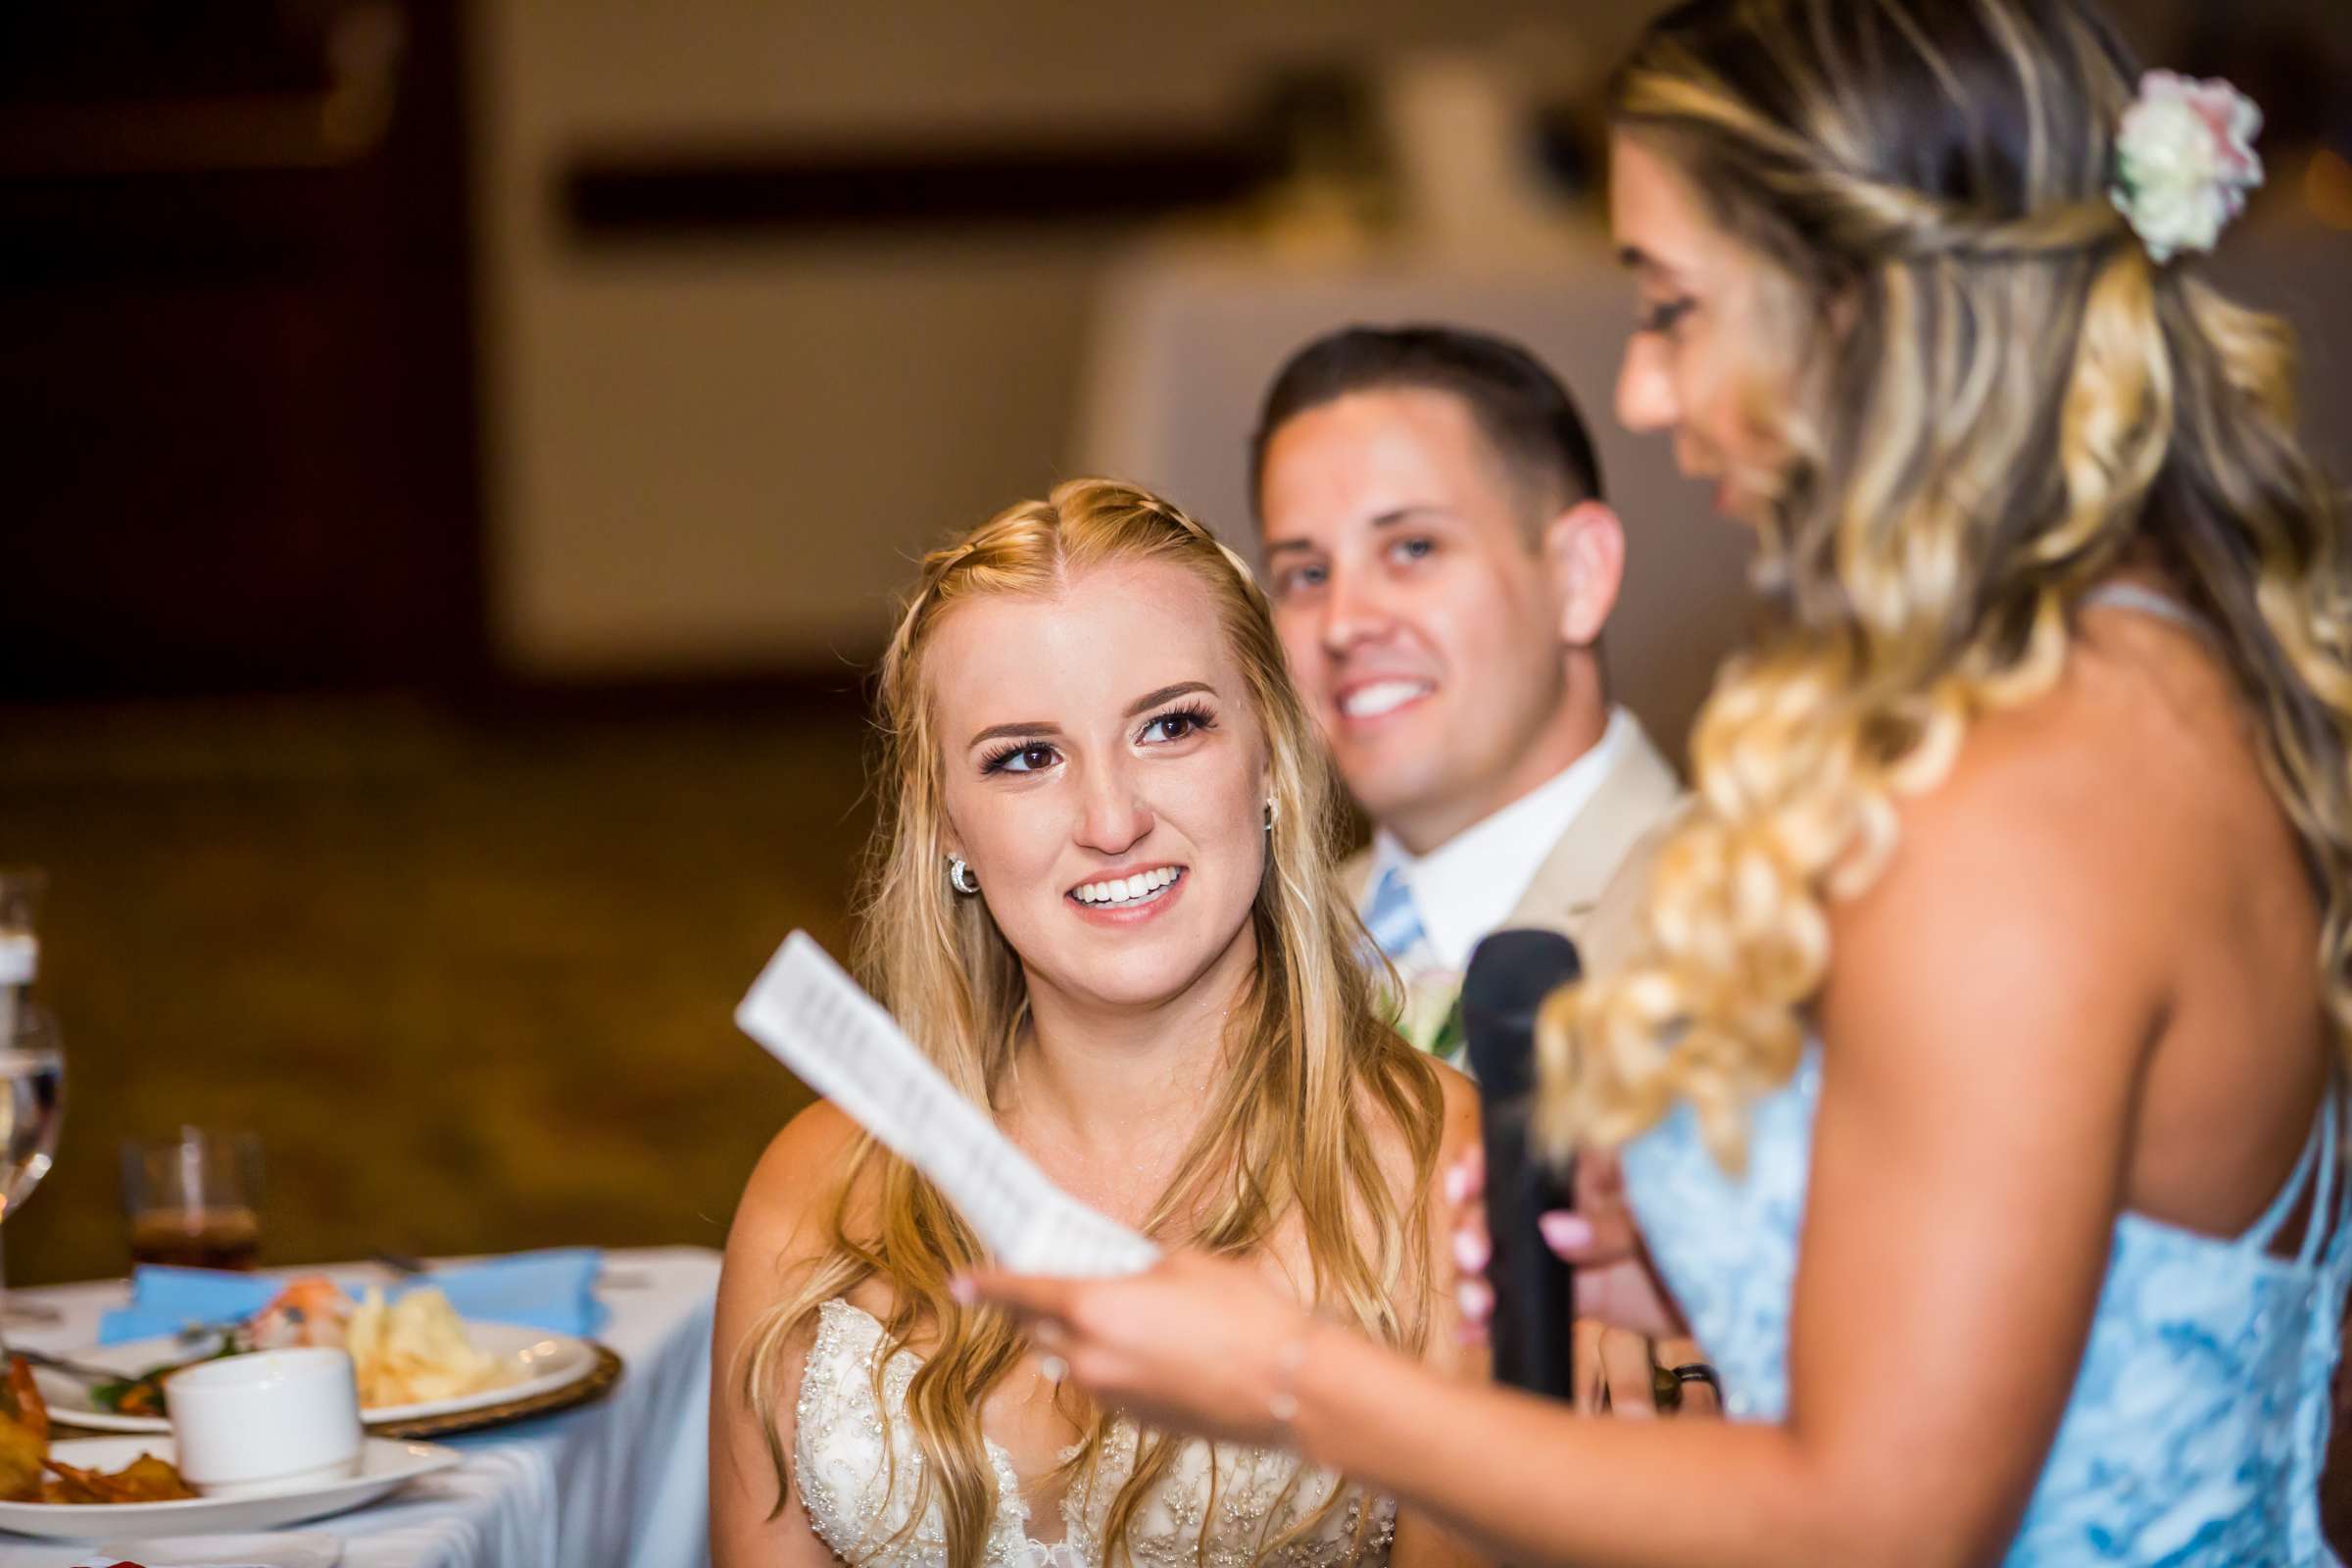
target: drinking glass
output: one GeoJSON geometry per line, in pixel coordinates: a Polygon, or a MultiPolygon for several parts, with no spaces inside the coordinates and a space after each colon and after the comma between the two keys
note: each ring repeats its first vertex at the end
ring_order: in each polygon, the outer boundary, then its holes
{"type": "Polygon", "coordinates": [[[183,1127],[174,1138],[155,1142],[127,1141],[122,1150],[123,1200],[133,1262],[247,1271],[255,1266],[260,1243],[261,1148],[253,1135],[183,1127]]]}
{"type": "Polygon", "coordinates": [[[5,1040],[13,1030],[19,1010],[25,1005],[25,992],[37,976],[39,951],[36,923],[48,881],[46,873],[33,867],[0,867],[0,1040],[5,1040]]]}
{"type": "MultiPolygon", "coordinates": [[[[64,1061],[55,1023],[39,1008],[20,1004],[0,1041],[0,1225],[13,1216],[51,1167],[64,1109],[64,1061]]],[[[0,1321],[55,1322],[54,1310],[11,1303],[0,1283],[0,1321]]]]}

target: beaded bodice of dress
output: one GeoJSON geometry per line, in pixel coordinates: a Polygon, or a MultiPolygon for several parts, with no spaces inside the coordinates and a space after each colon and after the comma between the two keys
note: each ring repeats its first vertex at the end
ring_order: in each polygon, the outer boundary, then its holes
{"type": "MultiPolygon", "coordinates": [[[[810,1526],[835,1553],[858,1568],[946,1568],[945,1535],[935,1506],[907,1530],[923,1458],[905,1416],[906,1390],[922,1361],[918,1352],[900,1348],[884,1362],[882,1406],[875,1398],[872,1371],[886,1348],[883,1327],[873,1316],[844,1299],[823,1302],[796,1408],[795,1478],[810,1526]]],[[[1284,1452],[1188,1440],[1136,1517],[1127,1545],[1136,1568],[1247,1568],[1317,1512],[1344,1482],[1284,1452]]],[[[986,1551],[988,1568],[1101,1568],[1105,1561],[1102,1537],[1111,1505],[1135,1462],[1140,1435],[1131,1422],[1116,1422],[1092,1483],[1073,1484],[1061,1502],[1062,1539],[1050,1544],[1033,1540],[1017,1478],[1004,1449],[988,1443],[998,1492],[986,1551]]],[[[1358,1521],[1372,1509],[1360,1561],[1371,1568],[1386,1564],[1395,1512],[1393,1500],[1350,1490],[1322,1526],[1289,1543],[1267,1559],[1283,1568],[1332,1568],[1355,1556],[1358,1521]]]]}

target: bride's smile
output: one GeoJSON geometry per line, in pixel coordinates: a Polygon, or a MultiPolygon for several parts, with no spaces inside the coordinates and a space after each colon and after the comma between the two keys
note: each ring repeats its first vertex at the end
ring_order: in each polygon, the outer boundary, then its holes
{"type": "MultiPolygon", "coordinates": [[[[928,556],[877,682],[880,812],[861,908],[860,963],[876,998],[1046,1180],[1084,1205],[1171,1249],[1209,1239],[1277,1290],[1450,1368],[1460,1348],[1437,1282],[1437,1173],[1476,1137],[1473,1091],[1391,1030],[1360,956],[1363,930],[1332,875],[1337,781],[1289,676],[1265,600],[1241,560],[1169,503],[1117,481],[1076,480],[1001,514],[928,556]]],[[[954,1297],[950,1283],[982,1260],[980,1241],[929,1181],[822,1102],[786,1126],[752,1178],[732,1228],[714,1338],[713,1540],[721,1568],[1103,1568],[1202,1563],[1289,1568],[1455,1568],[1446,1538],[1367,1490],[1280,1449],[1163,1438],[1093,1405],[1055,1347],[954,1297]]]]}

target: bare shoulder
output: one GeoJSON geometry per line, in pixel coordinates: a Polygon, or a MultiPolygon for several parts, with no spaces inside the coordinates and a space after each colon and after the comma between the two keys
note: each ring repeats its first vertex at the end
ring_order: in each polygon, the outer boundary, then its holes
{"type": "Polygon", "coordinates": [[[745,1186],[730,1232],[728,1250],[731,1262],[738,1258],[789,1259],[816,1245],[817,1233],[840,1201],[852,1155],[864,1136],[856,1122],[829,1102],[818,1101],[793,1117],[771,1140],[745,1186]]]}
{"type": "MultiPolygon", "coordinates": [[[[1414,1150],[1428,1131],[1399,1124],[1396,1114],[1366,1092],[1367,1102],[1359,1119],[1397,1202],[1410,1205],[1421,1196],[1413,1190],[1416,1181],[1441,1179],[1446,1168],[1479,1141],[1480,1107],[1476,1084],[1458,1069],[1433,1058],[1421,1058],[1437,1085],[1436,1119],[1437,1161],[1435,1171],[1425,1177],[1415,1169],[1414,1150]]],[[[1417,1106],[1408,1113],[1419,1117],[1417,1106]]]]}
{"type": "MultiPolygon", "coordinates": [[[[1831,904],[1834,961],[1823,1011],[1830,1022],[1855,998],[1980,1011],[2013,988],[2092,1009],[2121,1026],[2160,1013],[2183,944],[2193,942],[2220,879],[2242,874],[2247,812],[2263,813],[2268,797],[2243,720],[2216,671],[2196,651],[2142,639],[2186,640],[2168,630],[2127,626],[2078,644],[2051,691],[1972,723],[1944,779],[1920,795],[1897,801],[1895,845],[1884,868],[1860,895],[1831,904]]],[[[2273,803],[2266,808],[2283,835],[2283,818],[2273,803]]],[[[1982,1048],[1996,1049],[1990,1030],[1979,1032],[1982,1048]]]]}
{"type": "Polygon", "coordinates": [[[821,1101],[795,1116],[770,1142],[748,1182],[731,1226],[715,1304],[711,1348],[710,1482],[713,1561],[723,1565],[759,1563],[808,1564],[831,1560],[808,1527],[782,1454],[792,1449],[801,1354],[812,1330],[805,1320],[788,1341],[775,1341],[774,1309],[790,1296],[793,1278],[828,1246],[832,1220],[860,1134],[850,1118],[821,1101]],[[785,1350],[783,1362],[761,1372],[771,1350],[785,1350]]]}
{"type": "Polygon", "coordinates": [[[748,1182],[729,1230],[717,1295],[714,1375],[731,1368],[770,1308],[791,1293],[793,1280],[832,1246],[836,1214],[845,1226],[857,1223],[853,1205],[843,1204],[844,1187],[861,1134],[853,1120],[821,1101],[796,1115],[771,1141],[748,1182]]]}
{"type": "Polygon", "coordinates": [[[1894,891],[1932,876],[1940,902],[2006,900],[2014,916],[2034,918],[2017,904],[2075,894],[2102,903],[2128,928],[2134,908],[2151,920],[2163,915],[2162,897],[2237,855],[2249,807],[2286,826],[2264,781],[2250,724],[2221,671],[2184,634],[2163,625],[2107,625],[2077,643],[2054,689],[2027,703],[1982,716],[1971,725],[1947,777],[1927,793],[1899,804],[1900,844],[1886,879],[1894,891]]]}
{"type": "Polygon", "coordinates": [[[773,1137],[747,1184],[746,1200],[767,1205],[807,1198],[816,1172],[840,1168],[864,1134],[854,1120],[829,1102],[819,1100],[797,1114],[773,1137]]]}
{"type": "Polygon", "coordinates": [[[1441,1172],[1457,1154],[1478,1144],[1480,1136],[1481,1104],[1475,1082],[1464,1073],[1446,1063],[1435,1061],[1442,1093],[1443,1118],[1441,1141],[1441,1172]]]}

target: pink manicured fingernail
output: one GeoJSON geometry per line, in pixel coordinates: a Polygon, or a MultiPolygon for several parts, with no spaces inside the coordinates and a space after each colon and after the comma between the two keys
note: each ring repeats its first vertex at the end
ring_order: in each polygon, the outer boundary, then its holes
{"type": "Polygon", "coordinates": [[[1482,1227],[1464,1227],[1453,1232],[1452,1250],[1455,1263],[1464,1273],[1475,1274],[1483,1273],[1491,1260],[1492,1249],[1490,1239],[1482,1227]]]}
{"type": "Polygon", "coordinates": [[[1462,1317],[1469,1322],[1483,1324],[1490,1318],[1494,1303],[1494,1294],[1489,1284],[1483,1279],[1467,1279],[1458,1283],[1455,1291],[1457,1306],[1462,1317]]]}
{"type": "Polygon", "coordinates": [[[1593,1231],[1590,1222],[1580,1216],[1566,1210],[1555,1210],[1541,1215],[1538,1222],[1539,1229],[1546,1244],[1554,1252],[1562,1255],[1589,1247],[1593,1239],[1593,1231]]]}
{"type": "Polygon", "coordinates": [[[1445,1197],[1450,1204],[1460,1205],[1472,1195],[1472,1172],[1467,1162],[1463,1160],[1446,1169],[1444,1179],[1445,1197]]]}
{"type": "Polygon", "coordinates": [[[977,1300],[976,1289],[970,1276],[958,1273],[949,1281],[949,1294],[957,1303],[969,1306],[977,1300]]]}

